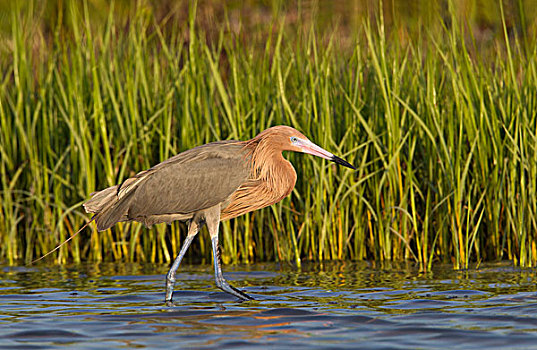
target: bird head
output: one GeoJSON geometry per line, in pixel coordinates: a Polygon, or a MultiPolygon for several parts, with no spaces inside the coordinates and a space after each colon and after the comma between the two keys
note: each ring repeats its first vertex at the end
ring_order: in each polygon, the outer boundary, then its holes
{"type": "Polygon", "coordinates": [[[344,166],[355,170],[356,169],[353,165],[329,152],[310,141],[307,137],[295,129],[287,126],[276,126],[265,130],[256,137],[269,138],[272,145],[276,145],[277,144],[282,151],[292,151],[310,154],[323,158],[344,166]]]}

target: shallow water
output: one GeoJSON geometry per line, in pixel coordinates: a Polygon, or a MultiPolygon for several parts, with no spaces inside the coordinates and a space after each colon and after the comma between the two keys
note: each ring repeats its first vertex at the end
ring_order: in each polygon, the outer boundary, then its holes
{"type": "Polygon", "coordinates": [[[280,264],[259,264],[247,266],[223,266],[228,281],[255,297],[256,301],[241,303],[214,287],[212,268],[208,265],[183,265],[176,284],[173,307],[164,306],[164,276],[168,267],[160,265],[115,264],[23,267],[0,267],[0,348],[20,349],[65,348],[107,349],[114,348],[257,348],[285,349],[358,348],[377,349],[400,348],[537,348],[537,291],[535,271],[515,269],[508,264],[485,265],[478,270],[458,272],[447,266],[424,275],[405,265],[377,267],[368,263],[307,263],[299,270],[292,266],[280,264]]]}

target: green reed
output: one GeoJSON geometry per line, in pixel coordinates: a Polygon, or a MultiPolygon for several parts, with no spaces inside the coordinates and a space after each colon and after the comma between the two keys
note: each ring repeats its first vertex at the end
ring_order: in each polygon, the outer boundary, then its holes
{"type": "MultiPolygon", "coordinates": [[[[89,219],[80,206],[91,192],[112,185],[181,151],[219,139],[249,139],[268,126],[284,124],[296,127],[317,143],[358,167],[355,172],[307,155],[288,154],[299,176],[292,196],[273,206],[221,224],[222,257],[225,263],[247,263],[256,260],[295,261],[298,265],[302,259],[411,260],[427,271],[434,262],[450,262],[458,269],[483,260],[511,259],[523,267],[536,266],[537,162],[537,65],[535,44],[508,33],[503,16],[502,35],[485,48],[479,46],[450,6],[450,24],[401,41],[397,30],[387,33],[382,16],[374,24],[366,21],[351,45],[339,41],[337,29],[328,37],[311,28],[292,33],[278,20],[265,34],[233,34],[225,27],[211,37],[196,23],[196,8],[191,6],[188,23],[157,22],[149,9],[138,5],[127,26],[116,23],[112,10],[104,26],[94,26],[87,5],[80,7],[72,1],[47,38],[33,28],[34,8],[13,9],[11,47],[1,52],[0,115],[1,188],[0,233],[0,257],[12,263],[17,260],[29,261],[45,253],[72,234],[89,219]]],[[[124,223],[99,234],[92,225],[55,255],[56,261],[109,260],[168,262],[177,254],[186,230],[180,223],[148,229],[137,223],[124,223]]],[[[203,231],[188,255],[210,260],[210,241],[203,231]]]]}

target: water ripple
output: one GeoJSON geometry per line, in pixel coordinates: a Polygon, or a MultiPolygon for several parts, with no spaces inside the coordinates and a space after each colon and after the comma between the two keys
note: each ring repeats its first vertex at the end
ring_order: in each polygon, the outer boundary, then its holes
{"type": "Polygon", "coordinates": [[[407,267],[389,270],[371,267],[367,264],[325,264],[304,264],[301,272],[290,266],[271,264],[226,267],[228,280],[255,297],[256,301],[242,302],[214,288],[210,266],[183,266],[176,285],[173,308],[164,305],[164,275],[168,266],[102,265],[45,266],[32,268],[3,267],[0,282],[0,349],[59,349],[166,348],[175,347],[203,349],[237,348],[310,349],[341,348],[393,349],[420,348],[436,349],[533,348],[537,342],[537,285],[534,271],[511,268],[501,265],[486,265],[480,270],[460,272],[445,268],[425,274],[407,267]]]}

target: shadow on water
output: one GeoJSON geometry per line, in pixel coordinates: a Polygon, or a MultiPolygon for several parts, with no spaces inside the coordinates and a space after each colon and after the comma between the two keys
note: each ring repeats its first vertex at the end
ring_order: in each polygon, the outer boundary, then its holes
{"type": "Polygon", "coordinates": [[[357,348],[379,349],[390,348],[529,348],[537,345],[537,298],[536,275],[534,271],[516,269],[507,264],[486,265],[478,270],[454,271],[448,266],[423,275],[408,265],[379,267],[366,263],[326,263],[322,265],[311,263],[304,265],[301,271],[288,265],[264,264],[225,267],[227,279],[254,297],[255,301],[242,303],[215,288],[211,266],[185,265],[179,274],[174,297],[175,307],[166,307],[163,302],[166,266],[127,264],[72,265],[68,266],[4,267],[0,269],[0,348],[12,349],[73,348],[220,348],[225,347],[242,348],[357,348]]]}

